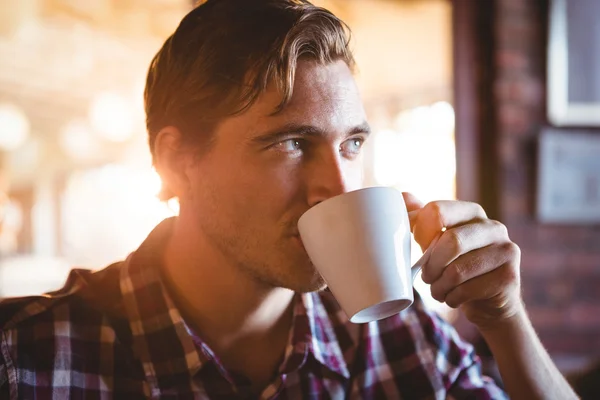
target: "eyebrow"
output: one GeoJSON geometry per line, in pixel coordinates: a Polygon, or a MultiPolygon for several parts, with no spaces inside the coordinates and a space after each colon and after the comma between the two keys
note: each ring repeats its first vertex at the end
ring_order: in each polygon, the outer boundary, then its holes
{"type": "MultiPolygon", "coordinates": [[[[267,132],[256,137],[251,141],[262,144],[275,143],[291,137],[298,136],[325,137],[328,136],[326,132],[314,126],[292,123],[290,123],[267,132]]],[[[371,129],[367,122],[364,122],[359,125],[355,126],[345,133],[345,138],[347,138],[357,134],[370,135],[371,129]]]]}

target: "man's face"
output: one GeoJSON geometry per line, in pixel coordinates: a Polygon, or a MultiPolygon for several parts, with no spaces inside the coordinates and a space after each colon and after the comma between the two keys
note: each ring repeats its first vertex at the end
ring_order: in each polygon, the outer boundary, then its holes
{"type": "Polygon", "coordinates": [[[369,130],[361,100],[354,79],[348,66],[341,61],[326,65],[306,61],[299,63],[296,73],[293,98],[282,111],[272,115],[282,96],[273,87],[264,93],[252,107],[242,114],[225,120],[216,128],[213,147],[196,162],[189,173],[190,191],[181,204],[181,212],[197,225],[210,244],[214,246],[229,260],[255,279],[272,286],[288,288],[301,293],[325,288],[324,282],[311,263],[298,236],[297,223],[301,215],[311,207],[331,197],[361,187],[363,174],[361,148],[369,130]]]}

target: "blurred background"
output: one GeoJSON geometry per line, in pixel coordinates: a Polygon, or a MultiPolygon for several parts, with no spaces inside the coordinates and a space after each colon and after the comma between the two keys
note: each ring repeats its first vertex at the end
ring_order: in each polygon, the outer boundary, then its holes
{"type": "MultiPolygon", "coordinates": [[[[596,220],[562,224],[544,223],[537,218],[538,141],[546,127],[556,123],[547,117],[549,23],[554,0],[318,0],[314,2],[330,9],[352,27],[359,83],[375,135],[366,150],[368,185],[392,185],[414,193],[425,201],[456,198],[482,203],[490,217],[503,221],[523,252],[523,292],[531,317],[544,343],[563,371],[576,371],[600,356],[600,222],[596,220]]],[[[28,295],[60,287],[72,266],[99,269],[133,251],[160,220],[177,212],[177,202],[162,203],[156,198],[161,181],[152,168],[146,139],[142,95],[147,68],[153,55],[193,5],[193,0],[0,0],[0,297],[28,295]]],[[[460,315],[432,300],[423,282],[416,284],[426,301],[454,323],[464,335],[477,343],[477,335],[460,315]]],[[[588,207],[600,209],[600,178],[592,173],[598,188],[588,207]]],[[[582,123],[588,136],[600,138],[600,124],[582,123]]],[[[589,30],[593,43],[600,43],[600,26],[597,22],[589,30]]],[[[414,259],[421,254],[415,246],[414,259]]]]}
{"type": "MultiPolygon", "coordinates": [[[[163,204],[155,197],[160,188],[160,179],[152,169],[146,136],[142,96],[147,68],[152,57],[192,6],[192,2],[184,0],[121,1],[103,0],[0,0],[0,152],[3,192],[7,193],[0,243],[0,296],[26,295],[61,285],[72,265],[96,269],[123,258],[138,246],[152,228],[162,219],[177,212],[177,202],[163,204]]],[[[446,0],[406,1],[316,1],[338,14],[353,27],[359,72],[358,78],[376,136],[368,150],[368,184],[394,185],[415,192],[425,200],[455,197],[454,110],[452,104],[452,61],[451,4],[446,0]],[[424,39],[413,40],[415,34],[424,39]]]]}

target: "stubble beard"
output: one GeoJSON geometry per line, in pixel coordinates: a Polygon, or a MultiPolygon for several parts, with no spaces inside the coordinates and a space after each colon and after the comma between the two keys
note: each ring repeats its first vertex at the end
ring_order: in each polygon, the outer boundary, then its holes
{"type": "Polygon", "coordinates": [[[275,245],[265,245],[259,242],[261,235],[250,235],[254,240],[244,240],[239,236],[230,236],[214,231],[203,229],[209,239],[233,266],[241,271],[251,279],[269,288],[284,288],[301,293],[306,293],[324,290],[327,286],[323,278],[313,265],[305,251],[294,249],[290,238],[282,237],[275,245]]]}
{"type": "Polygon", "coordinates": [[[283,256],[258,259],[258,257],[237,257],[237,267],[253,279],[269,287],[276,288],[285,288],[300,293],[304,293],[320,291],[326,288],[326,283],[307,256],[295,260],[285,257],[285,253],[280,252],[283,256]]]}

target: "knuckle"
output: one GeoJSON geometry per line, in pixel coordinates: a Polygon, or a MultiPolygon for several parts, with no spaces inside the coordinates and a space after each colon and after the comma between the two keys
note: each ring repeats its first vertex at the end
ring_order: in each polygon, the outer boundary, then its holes
{"type": "Polygon", "coordinates": [[[477,209],[478,213],[484,218],[487,218],[487,214],[485,210],[480,204],[476,203],[475,202],[477,209]]]}
{"type": "Polygon", "coordinates": [[[519,246],[515,243],[511,241],[509,241],[503,244],[503,250],[507,255],[510,259],[511,261],[515,261],[515,259],[519,259],[521,255],[521,250],[519,246]]]}
{"type": "Polygon", "coordinates": [[[446,237],[447,244],[452,253],[453,256],[456,257],[461,254],[463,243],[462,237],[456,229],[450,229],[452,230],[447,230],[444,234],[446,237]]]}
{"type": "Polygon", "coordinates": [[[514,242],[510,242],[512,246],[513,251],[515,256],[520,257],[521,255],[521,250],[519,246],[515,243],[514,242]]]}
{"type": "Polygon", "coordinates": [[[459,284],[463,282],[463,278],[464,274],[463,268],[456,264],[452,264],[446,268],[445,273],[444,272],[445,277],[452,286],[458,286],[459,284]]]}
{"type": "Polygon", "coordinates": [[[508,230],[506,226],[502,223],[496,220],[488,220],[489,222],[493,227],[493,228],[499,232],[501,236],[506,237],[508,237],[508,230]]]}
{"type": "Polygon", "coordinates": [[[427,214],[431,216],[433,221],[438,221],[443,224],[443,214],[441,202],[437,201],[434,201],[429,203],[424,207],[427,213],[427,214]]]}

